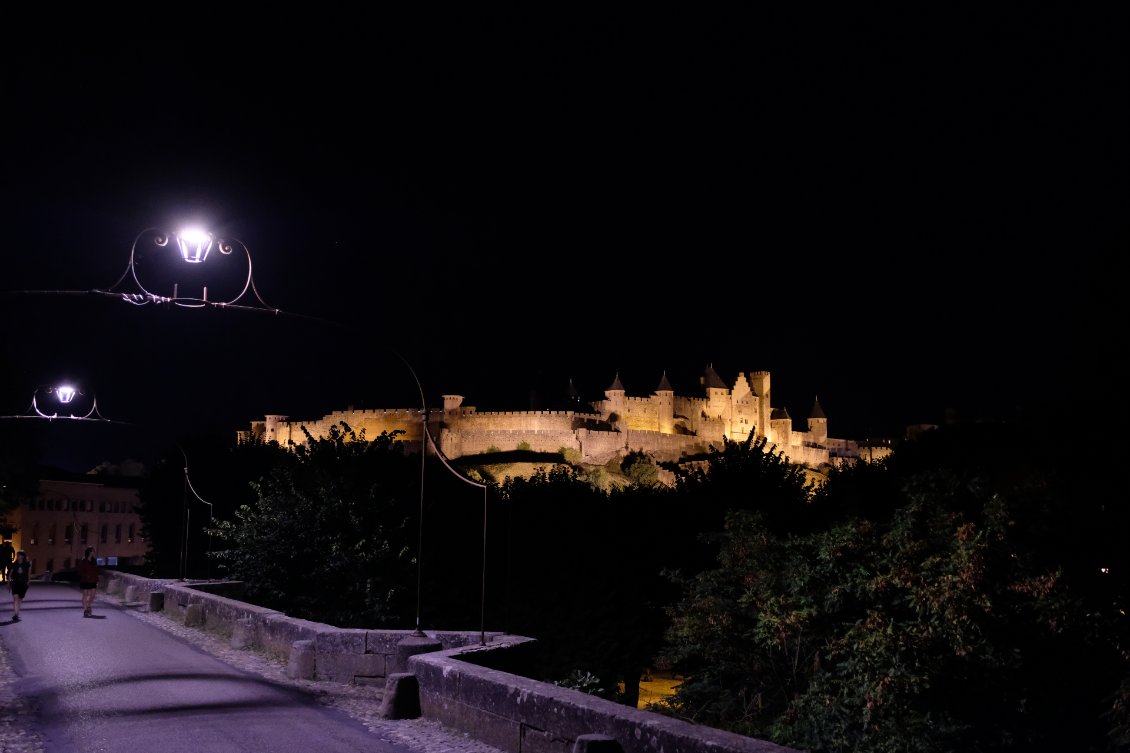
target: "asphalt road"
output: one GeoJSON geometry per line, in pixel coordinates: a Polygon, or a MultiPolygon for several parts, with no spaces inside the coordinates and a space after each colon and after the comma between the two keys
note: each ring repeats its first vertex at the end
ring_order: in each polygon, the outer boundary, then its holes
{"type": "Polygon", "coordinates": [[[0,591],[0,628],[17,676],[17,694],[33,699],[38,712],[38,731],[45,739],[49,753],[92,753],[106,751],[144,751],[148,753],[320,752],[415,753],[413,749],[382,739],[346,714],[319,704],[314,697],[295,688],[279,685],[228,665],[179,638],[124,613],[120,607],[100,599],[94,610],[102,619],[83,618],[79,590],[73,585],[33,583],[23,604],[20,622],[11,622],[11,600],[6,588],[0,591]]]}

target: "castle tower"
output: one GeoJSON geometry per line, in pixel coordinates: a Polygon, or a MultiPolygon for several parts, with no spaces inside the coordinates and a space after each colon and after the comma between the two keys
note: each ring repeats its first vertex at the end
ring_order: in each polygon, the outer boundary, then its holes
{"type": "Polygon", "coordinates": [[[785,451],[790,446],[792,437],[792,420],[786,408],[779,408],[772,411],[770,419],[771,433],[770,442],[776,445],[778,450],[785,451]]]}
{"type": "Polygon", "coordinates": [[[574,383],[572,378],[570,378],[566,390],[566,397],[568,409],[577,412],[582,412],[584,407],[581,395],[574,383]]]}
{"type": "Polygon", "coordinates": [[[277,442],[281,445],[286,446],[291,437],[290,427],[287,424],[288,415],[273,414],[265,415],[264,428],[264,434],[263,438],[265,442],[277,442]]]}
{"type": "Polygon", "coordinates": [[[444,410],[445,418],[453,417],[459,413],[464,397],[460,395],[443,395],[442,398],[444,402],[444,410]]]}
{"type": "Polygon", "coordinates": [[[756,401],[744,372],[739,372],[731,390],[732,419],[731,436],[737,439],[743,439],[749,436],[750,431],[754,429],[761,430],[756,413],[756,401]]]}
{"type": "Polygon", "coordinates": [[[655,390],[655,399],[658,416],[658,431],[668,434],[674,434],[674,392],[664,370],[658,385],[655,390]]]}
{"type": "Polygon", "coordinates": [[[700,378],[700,383],[704,388],[707,401],[707,414],[711,417],[722,417],[729,418],[728,407],[730,391],[724,382],[710,364],[700,378]]]}
{"type": "Polygon", "coordinates": [[[610,414],[615,413],[622,417],[624,412],[625,390],[620,380],[618,370],[613,381],[613,382],[605,391],[605,397],[604,406],[606,411],[610,414]]]}
{"type": "Polygon", "coordinates": [[[815,399],[807,421],[808,430],[811,440],[822,445],[826,443],[828,436],[827,419],[817,397],[815,399]]]}
{"type": "Polygon", "coordinates": [[[749,374],[748,380],[752,391],[758,398],[757,413],[757,428],[760,435],[768,437],[770,432],[771,404],[771,397],[770,390],[771,386],[770,371],[754,371],[749,374]]]}

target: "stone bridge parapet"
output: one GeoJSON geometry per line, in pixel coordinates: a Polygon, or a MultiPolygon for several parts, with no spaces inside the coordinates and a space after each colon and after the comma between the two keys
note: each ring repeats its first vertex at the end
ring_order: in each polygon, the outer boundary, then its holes
{"type": "Polygon", "coordinates": [[[349,629],[293,618],[221,594],[238,592],[233,582],[162,580],[104,570],[99,587],[109,595],[129,594],[136,603],[159,605],[169,617],[230,638],[234,648],[260,648],[308,679],[348,683],[370,683],[413,676],[418,689],[420,714],[509,753],[572,753],[577,748],[599,743],[601,751],[618,748],[625,753],[800,753],[793,749],[642,710],[483,665],[507,666],[506,652],[517,653],[535,643],[534,639],[494,632],[464,631],[426,631],[434,650],[406,656],[406,667],[397,667],[398,646],[415,635],[414,631],[349,629]]]}

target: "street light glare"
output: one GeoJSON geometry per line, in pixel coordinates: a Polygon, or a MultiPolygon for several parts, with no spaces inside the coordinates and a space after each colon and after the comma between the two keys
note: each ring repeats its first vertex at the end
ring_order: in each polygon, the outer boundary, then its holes
{"type": "Polygon", "coordinates": [[[76,394],[76,390],[74,387],[67,385],[61,385],[55,389],[58,400],[62,403],[67,404],[71,402],[76,394]]]}
{"type": "Polygon", "coordinates": [[[200,263],[204,262],[213,244],[213,238],[211,234],[198,228],[189,228],[177,234],[177,241],[180,252],[184,261],[191,263],[200,263]]]}

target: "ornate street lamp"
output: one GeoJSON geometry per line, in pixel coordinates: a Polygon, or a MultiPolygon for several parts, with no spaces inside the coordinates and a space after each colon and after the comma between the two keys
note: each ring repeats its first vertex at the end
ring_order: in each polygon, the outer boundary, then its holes
{"type": "Polygon", "coordinates": [[[88,395],[84,390],[69,383],[62,383],[58,385],[36,387],[28,409],[24,414],[0,416],[3,419],[21,419],[25,418],[53,420],[57,419],[98,421],[108,423],[122,423],[106,419],[99,411],[96,398],[92,393],[89,400],[84,399],[88,395]],[[49,405],[41,406],[41,402],[50,404],[51,400],[66,407],[67,413],[60,415],[58,409],[54,409],[49,405]]]}
{"type": "Polygon", "coordinates": [[[141,231],[134,239],[126,269],[118,280],[107,289],[92,289],[93,293],[115,297],[135,305],[162,303],[189,308],[232,307],[280,314],[280,310],[267,305],[254,285],[250,251],[245,243],[236,238],[218,238],[208,231],[197,228],[188,228],[175,232],[152,227],[141,231]],[[130,279],[136,288],[132,290],[119,287],[130,279]]]}

